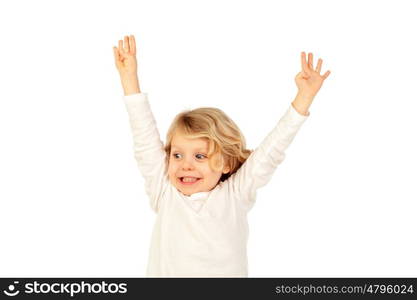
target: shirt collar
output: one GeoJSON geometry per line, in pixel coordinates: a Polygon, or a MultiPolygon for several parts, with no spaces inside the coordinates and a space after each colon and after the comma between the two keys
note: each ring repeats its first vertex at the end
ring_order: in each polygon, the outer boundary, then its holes
{"type": "Polygon", "coordinates": [[[189,196],[183,195],[185,197],[191,200],[200,200],[207,199],[207,198],[210,193],[211,192],[196,192],[198,193],[194,193],[189,196]]]}

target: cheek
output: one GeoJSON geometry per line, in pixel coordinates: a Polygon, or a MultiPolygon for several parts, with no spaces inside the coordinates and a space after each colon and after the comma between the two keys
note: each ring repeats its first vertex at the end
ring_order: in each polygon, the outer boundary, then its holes
{"type": "Polygon", "coordinates": [[[197,165],[200,172],[206,175],[210,175],[212,172],[212,171],[208,163],[201,163],[197,165]]]}
{"type": "Polygon", "coordinates": [[[174,177],[178,167],[177,166],[176,164],[170,161],[168,167],[168,174],[169,176],[174,177]]]}
{"type": "Polygon", "coordinates": [[[204,177],[211,179],[214,181],[216,181],[219,176],[219,172],[217,172],[211,169],[209,165],[208,164],[203,167],[205,168],[201,170],[204,175],[204,177]]]}

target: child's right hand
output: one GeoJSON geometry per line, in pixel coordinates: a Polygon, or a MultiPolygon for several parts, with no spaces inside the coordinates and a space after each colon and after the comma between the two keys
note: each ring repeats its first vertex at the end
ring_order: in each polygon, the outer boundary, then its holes
{"type": "Polygon", "coordinates": [[[137,76],[137,70],[136,49],[136,45],[134,35],[124,36],[124,45],[122,40],[119,40],[119,47],[113,47],[114,54],[116,67],[119,72],[121,77],[124,78],[133,76],[137,76]]]}

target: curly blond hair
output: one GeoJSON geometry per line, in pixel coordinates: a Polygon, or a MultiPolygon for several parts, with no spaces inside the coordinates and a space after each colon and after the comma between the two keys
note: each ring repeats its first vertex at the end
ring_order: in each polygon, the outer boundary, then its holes
{"type": "Polygon", "coordinates": [[[207,139],[209,146],[208,154],[209,164],[212,169],[216,171],[221,171],[226,164],[231,170],[226,174],[222,174],[220,181],[224,181],[239,169],[253,151],[246,149],[246,144],[244,136],[236,124],[221,110],[217,108],[207,107],[202,107],[196,109],[183,111],[176,116],[167,132],[166,143],[164,149],[166,153],[167,164],[168,166],[171,149],[171,144],[173,137],[176,133],[182,134],[188,138],[200,138],[207,139]],[[215,156],[217,159],[213,159],[215,156]]]}

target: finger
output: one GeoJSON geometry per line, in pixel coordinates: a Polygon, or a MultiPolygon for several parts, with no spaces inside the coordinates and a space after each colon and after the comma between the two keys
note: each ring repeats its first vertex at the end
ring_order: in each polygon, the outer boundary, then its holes
{"type": "Polygon", "coordinates": [[[118,51],[117,47],[113,47],[113,50],[115,58],[115,63],[117,68],[120,68],[122,65],[122,63],[119,51],[118,51]]]}
{"type": "Polygon", "coordinates": [[[296,80],[299,79],[303,78],[303,72],[302,71],[298,73],[295,77],[296,80]]]}
{"type": "Polygon", "coordinates": [[[135,39],[133,35],[131,35],[130,38],[130,49],[133,55],[136,55],[136,44],[135,39]]]}
{"type": "Polygon", "coordinates": [[[320,74],[322,65],[322,61],[323,62],[321,58],[318,60],[318,62],[316,68],[316,70],[314,70],[320,74]]]}
{"type": "Polygon", "coordinates": [[[123,43],[123,41],[121,40],[119,40],[118,50],[122,53],[124,52],[123,43]]]}
{"type": "Polygon", "coordinates": [[[331,72],[329,70],[322,76],[323,80],[327,78],[331,72]]]}
{"type": "Polygon", "coordinates": [[[308,65],[311,70],[313,70],[313,54],[311,53],[309,53],[308,58],[308,65]]]}
{"type": "Polygon", "coordinates": [[[113,48],[114,56],[117,61],[120,60],[119,54],[117,49],[118,48],[114,46],[113,48]]]}
{"type": "Polygon", "coordinates": [[[301,63],[304,77],[305,76],[309,75],[308,74],[308,68],[306,59],[306,55],[305,52],[302,52],[301,55],[301,63]]]}
{"type": "Polygon", "coordinates": [[[130,49],[129,43],[129,39],[128,36],[125,36],[124,39],[124,49],[126,53],[129,53],[130,49]]]}

